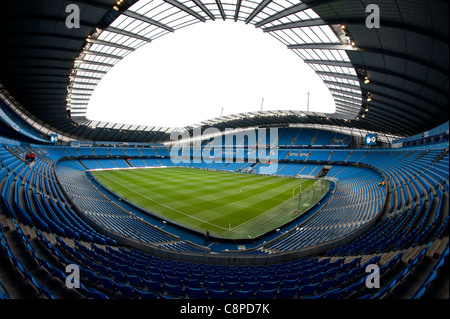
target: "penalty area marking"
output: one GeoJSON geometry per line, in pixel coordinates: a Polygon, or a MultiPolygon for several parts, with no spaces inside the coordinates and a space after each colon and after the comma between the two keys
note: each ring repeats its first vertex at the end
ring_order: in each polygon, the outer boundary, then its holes
{"type": "Polygon", "coordinates": [[[245,186],[241,188],[240,189],[240,193],[251,190],[258,188],[259,187],[249,186],[245,186]]]}
{"type": "MultiPolygon", "coordinates": [[[[262,217],[271,212],[280,206],[287,202],[291,200],[293,198],[290,198],[286,200],[281,202],[281,203],[274,207],[270,209],[259,215],[255,216],[255,217],[240,224],[236,226],[231,228],[228,232],[230,233],[246,224],[262,217]]],[[[305,191],[310,188],[314,186],[312,185],[311,185],[305,189],[305,191]]],[[[276,196],[279,194],[276,194],[269,198],[271,198],[276,196]]],[[[300,185],[302,185],[301,183],[300,185]]],[[[282,193],[281,191],[280,193],[282,193]]]]}
{"type": "Polygon", "coordinates": [[[169,209],[179,213],[190,218],[195,219],[204,223],[226,230],[229,230],[226,228],[207,221],[201,219],[191,215],[185,213],[179,210],[159,202],[131,189],[130,188],[119,183],[106,176],[103,176],[107,179],[122,187],[123,187],[136,194],[143,198],[145,198],[151,201],[169,209]]]}

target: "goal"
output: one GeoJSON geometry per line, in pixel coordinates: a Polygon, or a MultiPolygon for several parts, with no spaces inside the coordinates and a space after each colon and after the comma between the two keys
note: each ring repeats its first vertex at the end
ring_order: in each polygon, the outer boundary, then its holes
{"type": "Polygon", "coordinates": [[[292,197],[294,198],[298,198],[300,195],[302,191],[302,185],[299,185],[295,187],[292,190],[292,197]]]}
{"type": "Polygon", "coordinates": [[[325,187],[325,180],[321,179],[317,180],[314,184],[314,190],[317,191],[322,191],[325,187]]]}

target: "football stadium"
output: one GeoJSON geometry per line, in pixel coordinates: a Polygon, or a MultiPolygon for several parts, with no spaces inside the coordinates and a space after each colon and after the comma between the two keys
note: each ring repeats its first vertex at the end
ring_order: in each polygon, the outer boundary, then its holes
{"type": "MultiPolygon", "coordinates": [[[[0,62],[0,299],[129,299],[182,300],[186,306],[220,300],[231,306],[220,309],[228,313],[243,310],[230,302],[247,301],[247,307],[263,299],[266,306],[279,300],[330,299],[449,299],[449,25],[449,2],[441,0],[214,0],[19,0],[0,2],[1,39],[0,62]],[[109,73],[166,38],[199,25],[209,26],[214,21],[256,29],[309,69],[332,97],[331,113],[309,108],[296,107],[248,109],[209,118],[206,108],[194,111],[202,120],[186,126],[145,125],[92,119],[88,113],[91,97],[109,73]]],[[[133,95],[117,86],[108,92],[111,97],[133,95]]],[[[174,83],[166,83],[174,96],[184,91],[174,83]]],[[[194,314],[203,308],[182,308],[175,311],[194,314]]],[[[231,96],[236,88],[230,79],[226,93],[231,96]]],[[[245,78],[251,70],[243,70],[233,78],[245,78]]],[[[130,106],[123,104],[120,111],[132,113],[130,106]]],[[[154,114],[165,107],[149,105],[154,114]]],[[[276,82],[268,73],[265,81],[276,82]]],[[[171,117],[183,116],[172,110],[171,117]]]]}

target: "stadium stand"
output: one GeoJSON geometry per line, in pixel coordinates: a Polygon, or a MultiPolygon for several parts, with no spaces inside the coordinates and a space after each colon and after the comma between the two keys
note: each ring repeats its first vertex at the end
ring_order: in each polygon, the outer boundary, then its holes
{"type": "MultiPolygon", "coordinates": [[[[318,164],[309,164],[312,160],[333,166],[327,175],[337,181],[336,191],[327,203],[306,221],[252,251],[233,253],[242,256],[257,255],[266,256],[295,251],[344,238],[362,226],[376,220],[372,227],[347,243],[328,250],[319,258],[303,257],[266,266],[211,265],[180,261],[171,261],[119,245],[110,235],[117,234],[179,253],[206,253],[203,248],[194,246],[139,219],[130,212],[131,208],[113,197],[85,174],[86,169],[111,168],[117,160],[104,158],[108,152],[97,147],[93,153],[85,150],[24,144],[15,148],[23,153],[32,150],[39,154],[34,164],[26,164],[13,155],[8,144],[1,147],[2,169],[2,202],[5,209],[1,225],[7,225],[10,240],[20,243],[32,258],[26,262],[57,275],[62,282],[65,277],[62,265],[73,262],[82,267],[84,276],[89,276],[89,284],[85,283],[75,293],[55,284],[55,291],[41,284],[37,278],[46,283],[43,274],[33,276],[8,247],[8,239],[2,227],[2,249],[14,267],[16,275],[26,278],[27,294],[50,298],[69,296],[99,298],[359,298],[377,298],[398,296],[416,298],[434,293],[435,280],[448,258],[448,171],[448,147],[391,149],[370,151],[344,150],[328,151],[308,149],[302,151],[310,155],[299,162],[287,162],[276,173],[282,175],[313,174],[318,164]],[[373,294],[365,287],[366,265],[375,263],[380,267],[381,278],[389,278],[388,284],[373,294]],[[418,267],[429,269],[427,276],[415,285],[413,294],[405,293],[406,277],[414,273],[418,267]],[[85,212],[100,228],[93,227],[77,214],[78,210],[85,212]],[[333,154],[340,164],[333,164],[333,154]],[[381,187],[380,183],[385,180],[388,186],[381,187]],[[82,158],[90,153],[93,159],[82,158]],[[21,235],[25,230],[29,236],[21,235]]],[[[141,154],[155,154],[149,150],[134,152],[138,157],[129,160],[130,152],[124,150],[121,161],[136,166],[151,166],[171,163],[170,158],[144,158],[141,154]]],[[[245,162],[218,166],[219,169],[238,171],[245,162]]],[[[5,299],[9,294],[3,282],[2,295],[5,299]]],[[[213,168],[210,163],[202,167],[213,168]]]]}

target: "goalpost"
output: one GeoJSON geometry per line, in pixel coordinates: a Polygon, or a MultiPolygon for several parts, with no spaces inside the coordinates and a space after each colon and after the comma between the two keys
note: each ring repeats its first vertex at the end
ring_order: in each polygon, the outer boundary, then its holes
{"type": "Polygon", "coordinates": [[[299,197],[302,191],[302,185],[299,185],[295,187],[292,190],[292,196],[293,198],[298,197],[299,197]]]}
{"type": "Polygon", "coordinates": [[[315,202],[315,200],[320,198],[324,191],[327,187],[328,183],[325,179],[317,179],[311,184],[305,188],[301,185],[296,186],[292,188],[292,198],[291,205],[297,206],[293,212],[300,213],[309,207],[315,202]]]}
{"type": "Polygon", "coordinates": [[[295,206],[297,206],[295,210],[293,212],[297,213],[297,214],[301,213],[301,209],[302,193],[303,190],[302,185],[298,185],[292,189],[292,199],[296,199],[295,202],[295,206]]]}
{"type": "Polygon", "coordinates": [[[307,207],[307,205],[315,200],[322,192],[326,186],[326,181],[322,179],[319,179],[314,182],[314,184],[304,189],[303,190],[303,185],[299,185],[292,188],[292,198],[295,198],[297,203],[297,212],[301,212],[301,207],[304,203],[307,207]]]}
{"type": "Polygon", "coordinates": [[[292,196],[293,198],[297,198],[301,197],[301,195],[302,191],[313,193],[322,191],[325,187],[326,183],[325,184],[325,180],[321,179],[317,180],[316,180],[312,186],[308,187],[304,190],[303,191],[302,185],[299,185],[292,188],[292,196]]]}

